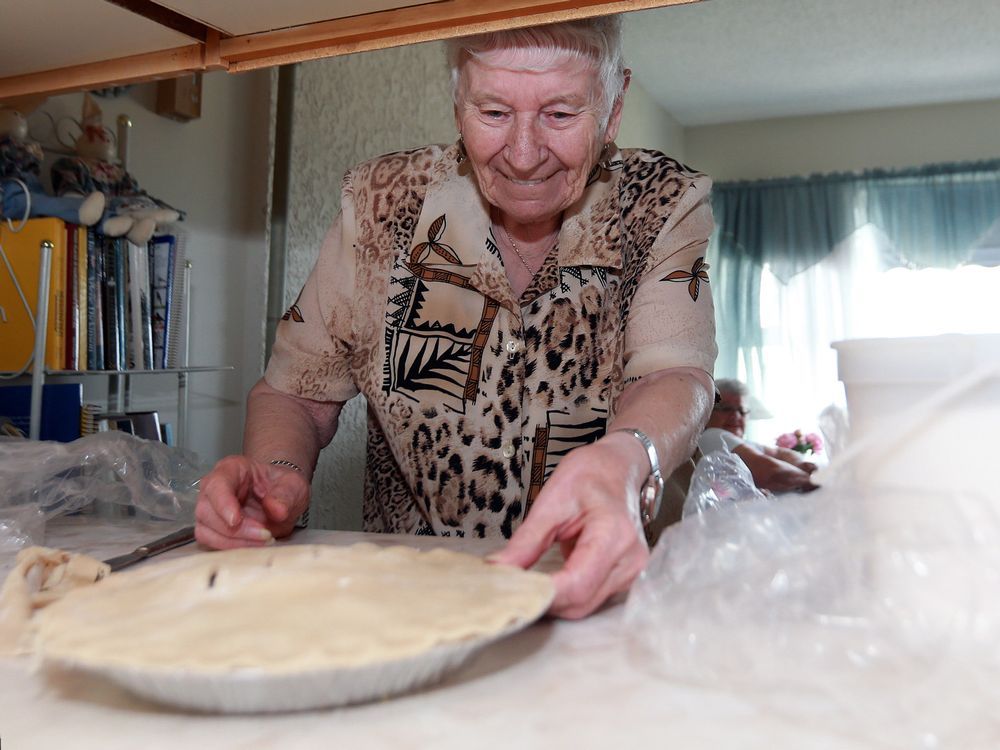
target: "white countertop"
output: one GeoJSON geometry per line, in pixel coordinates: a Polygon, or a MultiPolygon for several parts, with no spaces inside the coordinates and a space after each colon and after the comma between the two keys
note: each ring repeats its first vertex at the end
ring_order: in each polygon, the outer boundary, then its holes
{"type": "MultiPolygon", "coordinates": [[[[433,748],[437,750],[480,748],[582,748],[659,747],[681,750],[786,750],[859,750],[866,746],[854,740],[761,713],[753,703],[734,693],[688,687],[656,676],[631,650],[622,622],[623,607],[619,602],[580,622],[544,620],[507,639],[487,647],[441,683],[408,695],[368,705],[281,715],[221,716],[187,713],[147,703],[114,686],[77,674],[48,675],[34,671],[30,659],[0,659],[0,746],[14,750],[60,748],[114,750],[158,749],[335,748],[433,748]]],[[[104,558],[130,551],[134,546],[173,530],[173,526],[135,522],[64,519],[50,525],[45,544],[104,558]]],[[[481,541],[402,536],[395,537],[309,530],[297,533],[290,542],[347,544],[362,540],[424,547],[442,546],[482,554],[498,545],[481,541]]],[[[162,557],[188,554],[199,549],[191,544],[162,557]]]]}

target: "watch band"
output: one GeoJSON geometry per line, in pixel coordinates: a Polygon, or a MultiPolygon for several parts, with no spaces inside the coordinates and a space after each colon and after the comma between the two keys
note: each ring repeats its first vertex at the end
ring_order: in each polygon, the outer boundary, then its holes
{"type": "Polygon", "coordinates": [[[638,440],[646,451],[650,464],[650,473],[640,492],[640,514],[643,525],[647,525],[658,515],[664,491],[664,482],[655,445],[649,437],[641,431],[630,428],[622,428],[613,431],[629,433],[638,440]]]}

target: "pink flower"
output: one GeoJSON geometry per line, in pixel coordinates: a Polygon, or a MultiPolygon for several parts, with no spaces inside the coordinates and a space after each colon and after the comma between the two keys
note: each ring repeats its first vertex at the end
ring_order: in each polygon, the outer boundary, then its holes
{"type": "Polygon", "coordinates": [[[823,448],[823,442],[821,437],[815,433],[810,433],[805,436],[805,442],[810,445],[811,450],[815,453],[821,452],[823,448]]]}
{"type": "Polygon", "coordinates": [[[798,443],[798,439],[795,433],[786,433],[779,436],[776,441],[776,444],[780,447],[795,450],[798,443]]]}
{"type": "Polygon", "coordinates": [[[822,450],[823,442],[820,436],[814,433],[804,435],[800,429],[795,431],[782,434],[776,439],[776,443],[779,447],[796,451],[804,454],[813,453],[817,453],[822,450]]]}

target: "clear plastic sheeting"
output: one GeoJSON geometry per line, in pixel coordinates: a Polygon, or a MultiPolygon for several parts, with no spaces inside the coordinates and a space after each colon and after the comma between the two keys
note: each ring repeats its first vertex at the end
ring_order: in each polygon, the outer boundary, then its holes
{"type": "Polygon", "coordinates": [[[756,487],[750,470],[739,457],[728,451],[712,451],[701,458],[692,477],[682,512],[682,518],[697,514],[733,503],[754,500],[763,500],[767,495],[756,487]]]}
{"type": "MultiPolygon", "coordinates": [[[[1000,748],[1000,503],[995,493],[955,493],[862,489],[842,484],[802,495],[754,497],[742,486],[724,486],[722,463],[738,460],[718,454],[694,479],[689,504],[694,513],[665,531],[625,605],[628,631],[644,662],[668,679],[736,692],[769,713],[829,728],[831,734],[852,736],[875,748],[1000,748]]],[[[739,466],[730,466],[729,474],[740,479],[739,466]]]]}
{"type": "Polygon", "coordinates": [[[145,440],[121,432],[106,432],[87,436],[69,443],[28,441],[21,439],[0,439],[0,537],[0,549],[40,544],[44,520],[85,509],[93,505],[112,505],[129,514],[159,520],[182,521],[192,519],[197,495],[197,481],[206,472],[193,454],[158,442],[145,440]]]}
{"type": "Polygon", "coordinates": [[[41,543],[44,535],[45,517],[40,508],[31,505],[9,506],[0,508],[0,559],[6,559],[25,547],[41,543]]]}

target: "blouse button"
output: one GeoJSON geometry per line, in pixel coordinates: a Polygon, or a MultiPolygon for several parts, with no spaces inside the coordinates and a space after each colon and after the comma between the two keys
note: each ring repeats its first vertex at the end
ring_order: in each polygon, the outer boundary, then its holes
{"type": "Polygon", "coordinates": [[[512,442],[505,442],[502,447],[501,450],[503,457],[508,459],[512,458],[516,454],[516,450],[512,442]]]}
{"type": "Polygon", "coordinates": [[[518,352],[519,347],[518,342],[512,339],[507,341],[506,345],[506,349],[509,353],[513,354],[518,352]]]}

